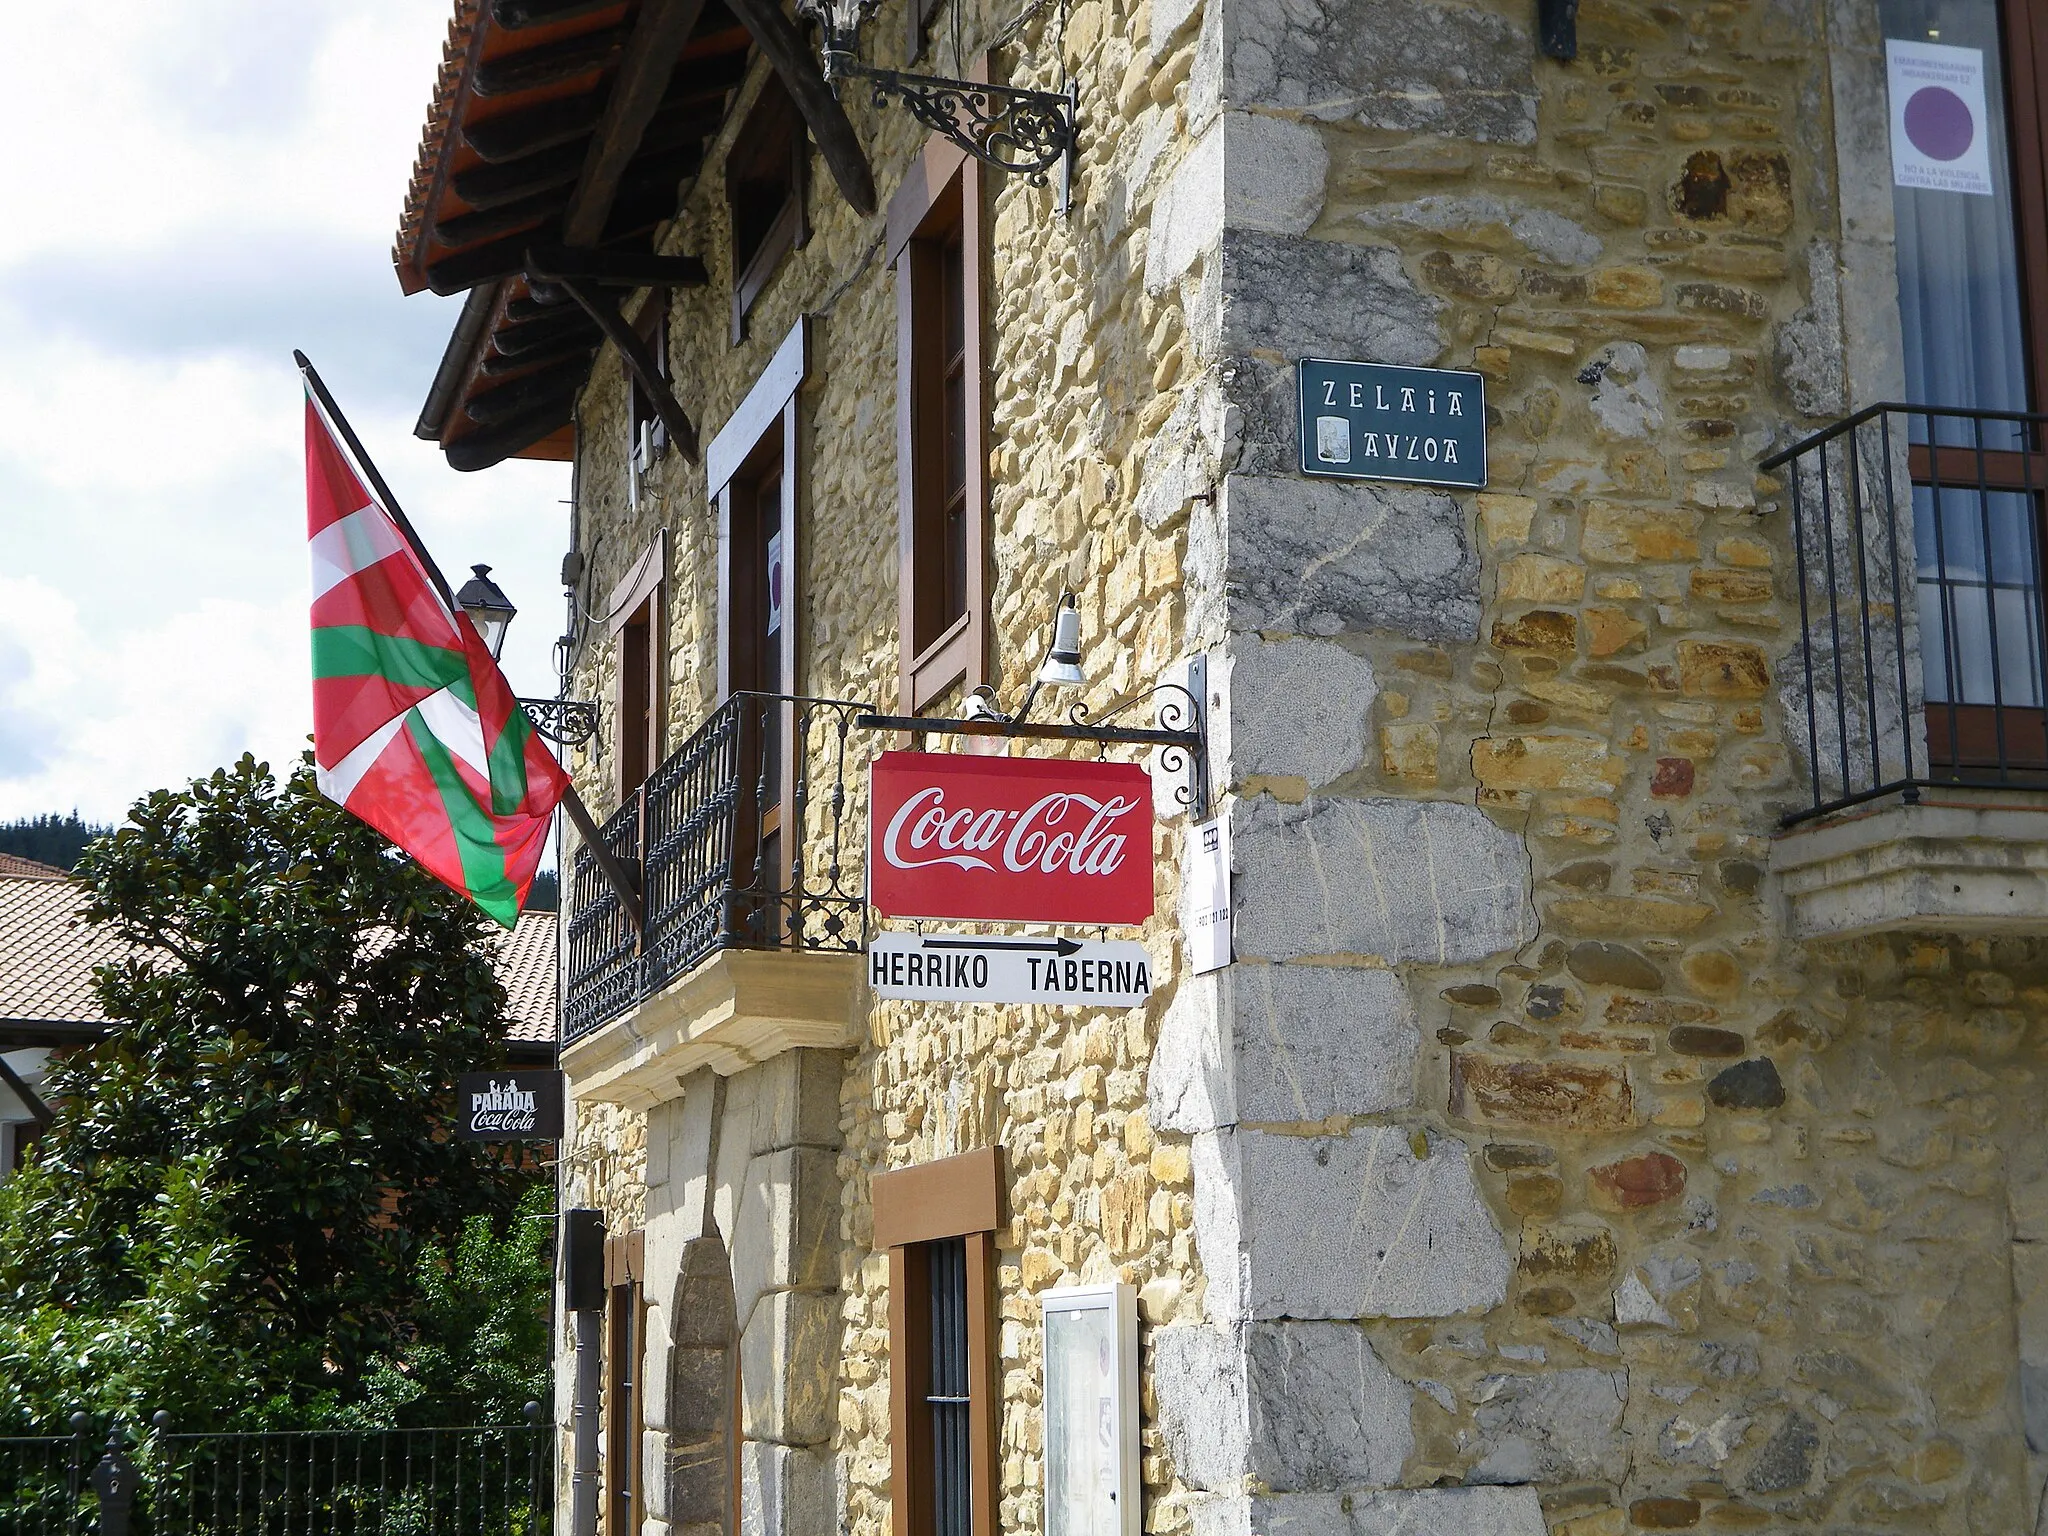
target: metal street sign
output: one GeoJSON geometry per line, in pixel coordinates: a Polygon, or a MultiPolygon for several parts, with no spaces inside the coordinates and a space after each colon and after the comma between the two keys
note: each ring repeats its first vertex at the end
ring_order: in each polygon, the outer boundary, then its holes
{"type": "Polygon", "coordinates": [[[517,1070],[509,1069],[463,1074],[457,1076],[455,1129],[458,1139],[489,1140],[560,1139],[563,1135],[565,1091],[563,1073],[555,1070],[517,1070]]]}
{"type": "Polygon", "coordinates": [[[880,931],[872,936],[868,953],[869,980],[877,996],[890,999],[1110,1007],[1140,1006],[1151,992],[1150,959],[1143,945],[1132,941],[1085,941],[1062,937],[1015,939],[880,931]]]}
{"type": "Polygon", "coordinates": [[[1300,463],[1303,474],[1319,477],[1390,480],[1483,490],[1487,475],[1483,378],[1472,372],[1302,358],[1298,366],[1300,463]]]}

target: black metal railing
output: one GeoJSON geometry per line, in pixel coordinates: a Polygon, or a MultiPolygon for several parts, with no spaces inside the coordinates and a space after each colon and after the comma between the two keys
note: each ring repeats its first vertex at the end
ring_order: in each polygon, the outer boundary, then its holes
{"type": "Polygon", "coordinates": [[[1869,407],[1765,460],[1760,469],[1782,478],[1793,524],[1802,633],[1784,676],[1797,747],[1806,758],[1812,805],[1786,819],[1797,820],[1897,793],[1909,799],[1935,785],[2048,786],[2048,731],[2044,731],[2044,654],[2048,654],[2042,599],[2042,495],[2048,491],[2043,415],[1883,404],[1869,407]]]}
{"type": "Polygon", "coordinates": [[[554,1432],[531,1403],[523,1425],[420,1429],[180,1433],[159,1413],[138,1442],[118,1423],[102,1442],[79,1427],[71,1436],[0,1439],[0,1536],[431,1536],[545,1536],[552,1529],[554,1432]]]}
{"type": "Polygon", "coordinates": [[[587,849],[579,849],[573,863],[563,1030],[566,1042],[585,1036],[723,948],[860,951],[866,942],[864,885],[849,861],[848,738],[855,718],[871,706],[850,701],[742,691],[721,704],[678,751],[662,762],[599,832],[617,860],[641,879],[646,929],[638,934],[587,849]]]}

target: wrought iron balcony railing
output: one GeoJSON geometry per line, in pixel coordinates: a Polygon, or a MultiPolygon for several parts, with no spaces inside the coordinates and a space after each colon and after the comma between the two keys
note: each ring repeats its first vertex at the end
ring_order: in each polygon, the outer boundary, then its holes
{"type": "Polygon", "coordinates": [[[735,693],[683,744],[599,830],[615,859],[640,877],[647,923],[638,934],[586,848],[577,850],[570,885],[563,1039],[573,1043],[662,989],[719,949],[861,950],[866,944],[864,884],[847,859],[847,735],[865,703],[761,693],[735,693]]]}
{"type": "Polygon", "coordinates": [[[1793,520],[1801,626],[1797,651],[1781,674],[1798,747],[1807,758],[1811,806],[1787,818],[1790,822],[1897,793],[1910,800],[1937,784],[2048,787],[2048,731],[2044,731],[2043,497],[2048,494],[2048,416],[1880,403],[1767,458],[1760,468],[1781,478],[1793,520]]]}

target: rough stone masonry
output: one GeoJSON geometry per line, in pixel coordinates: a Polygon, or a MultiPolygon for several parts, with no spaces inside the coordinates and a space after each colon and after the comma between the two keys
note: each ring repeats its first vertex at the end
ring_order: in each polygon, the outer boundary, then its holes
{"type": "MultiPolygon", "coordinates": [[[[857,1002],[853,1050],[684,1086],[679,1110],[579,1104],[564,1193],[652,1231],[649,1264],[686,1277],[684,1245],[715,1231],[737,1258],[748,1531],[889,1530],[888,1268],[871,1249],[870,1175],[994,1142],[1006,1150],[1010,1227],[999,1235],[1001,1526],[1042,1528],[1038,1292],[1119,1277],[1142,1293],[1147,1532],[1611,1536],[1642,1529],[2012,1533],[2034,1529],[2048,1445],[2048,1137],[2040,1113],[2048,954],[2036,941],[1910,937],[1801,946],[1783,932],[1763,870],[1798,767],[1781,690],[1798,620],[1788,519],[1761,457],[1884,388],[1896,355],[1878,304],[1842,313],[1889,225],[1870,220],[1875,0],[1581,1],[1575,62],[1540,57],[1529,0],[1078,0],[1029,19],[1000,56],[1020,83],[1073,72],[1086,130],[1070,218],[1017,180],[991,192],[993,624],[1008,697],[1036,665],[1059,584],[1081,594],[1092,674],[1117,691],[1208,656],[1215,778],[1235,841],[1236,963],[1188,975],[1176,926],[1178,824],[1161,835],[1152,1006],[1127,1013],[857,1002]],[[1293,364],[1302,355],[1477,370],[1486,380],[1491,482],[1482,494],[1305,480],[1295,471],[1293,364]],[[694,1194],[671,1168],[688,1126],[718,1124],[723,1157],[694,1194]]],[[[762,296],[756,338],[814,317],[806,451],[805,691],[889,702],[896,684],[893,448],[894,287],[868,223],[813,186],[812,242],[762,296]]],[[[667,679],[678,740],[715,700],[716,553],[698,469],[668,459],[639,506],[626,499],[624,378],[608,353],[580,410],[580,512],[600,591],[661,526],[672,540],[667,679]]],[[[744,394],[765,349],[727,345],[717,157],[686,195],[670,248],[714,260],[710,287],[677,295],[669,342],[712,428],[744,394]]],[[[913,125],[848,96],[886,194],[918,149],[913,125]]],[[[688,1338],[682,1280],[653,1289],[658,1350],[688,1338]]],[[[585,696],[612,698],[613,651],[594,644],[577,661],[585,696]]],[[[1008,13],[957,0],[966,38],[992,38],[1008,13]]],[[[576,765],[595,804],[612,774],[601,744],[576,765]]],[[[650,1457],[686,1431],[650,1418],[650,1457]]]]}

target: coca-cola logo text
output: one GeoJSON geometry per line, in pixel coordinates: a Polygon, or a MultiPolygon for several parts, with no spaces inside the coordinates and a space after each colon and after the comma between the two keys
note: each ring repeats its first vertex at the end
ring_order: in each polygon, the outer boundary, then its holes
{"type": "Polygon", "coordinates": [[[1127,839],[1122,833],[1106,830],[1139,805],[1136,800],[1118,796],[1101,800],[1081,793],[1048,793],[1024,810],[947,808],[945,789],[934,786],[919,792],[901,806],[889,822],[883,848],[884,858],[901,870],[946,863],[962,869],[989,870],[996,866],[981,854],[998,852],[1003,866],[1013,872],[1066,870],[1077,875],[1110,875],[1123,865],[1127,839]],[[916,856],[934,847],[941,851],[923,857],[916,856]]]}

